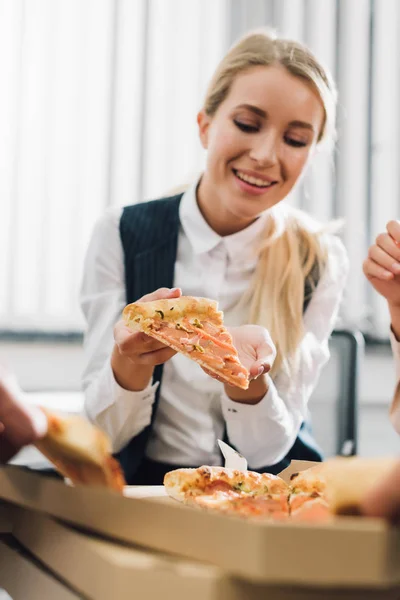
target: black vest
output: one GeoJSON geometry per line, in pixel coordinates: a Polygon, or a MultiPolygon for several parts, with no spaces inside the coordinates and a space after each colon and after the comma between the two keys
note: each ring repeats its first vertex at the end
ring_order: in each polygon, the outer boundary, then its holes
{"type": "MultiPolygon", "coordinates": [[[[171,197],[125,207],[120,220],[120,234],[124,255],[126,298],[127,303],[131,303],[161,287],[173,287],[178,236],[180,224],[179,217],[179,206],[182,194],[171,197]]],[[[159,400],[163,370],[163,365],[155,367],[153,382],[160,382],[156,392],[150,425],[132,439],[117,455],[124,471],[127,484],[142,483],[134,478],[145,457],[146,447],[155,417],[159,400]]],[[[261,472],[278,473],[289,464],[292,459],[320,461],[322,457],[316,443],[312,437],[308,426],[304,422],[294,445],[286,457],[277,464],[258,469],[261,472]]],[[[313,285],[307,282],[305,286],[305,309],[310,299],[313,285]]],[[[162,484],[162,479],[155,475],[154,478],[147,477],[147,481],[156,484],[162,484]]],[[[183,465],[166,465],[166,471],[183,465]]],[[[314,273],[313,279],[318,280],[314,273]]]]}

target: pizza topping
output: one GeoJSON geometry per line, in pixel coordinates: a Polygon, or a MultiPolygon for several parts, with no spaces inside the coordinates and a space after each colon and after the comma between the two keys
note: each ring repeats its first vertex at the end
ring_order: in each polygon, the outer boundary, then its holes
{"type": "Polygon", "coordinates": [[[199,353],[204,353],[205,351],[201,345],[199,344],[193,344],[193,350],[196,351],[201,352],[199,353]]]}
{"type": "Polygon", "coordinates": [[[160,315],[161,319],[164,319],[164,312],[161,310],[156,310],[155,313],[160,315]]]}
{"type": "Polygon", "coordinates": [[[188,329],[180,323],[178,321],[175,326],[176,329],[179,330],[183,331],[187,333],[193,333],[193,331],[188,329]]]}
{"type": "Polygon", "coordinates": [[[193,318],[192,324],[196,327],[202,329],[203,329],[203,326],[201,322],[196,318],[194,320],[193,318]]]}

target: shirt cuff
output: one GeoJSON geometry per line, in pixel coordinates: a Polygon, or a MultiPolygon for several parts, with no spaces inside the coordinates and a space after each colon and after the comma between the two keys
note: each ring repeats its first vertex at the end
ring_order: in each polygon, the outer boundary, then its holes
{"type": "Polygon", "coordinates": [[[290,414],[271,379],[268,392],[260,402],[254,405],[245,404],[232,401],[224,391],[221,400],[222,410],[226,423],[229,442],[248,460],[249,468],[258,469],[278,463],[288,452],[293,445],[298,430],[294,416],[290,414]]]}
{"type": "Polygon", "coordinates": [[[107,433],[111,439],[114,453],[125,446],[127,442],[143,430],[151,421],[152,408],[154,403],[156,390],[159,384],[150,382],[142,391],[130,391],[123,388],[116,382],[110,363],[108,361],[101,374],[94,384],[86,390],[85,405],[85,411],[89,419],[107,433]]]}
{"type": "Polygon", "coordinates": [[[400,380],[400,343],[396,338],[392,329],[390,329],[390,340],[393,356],[394,356],[396,373],[397,380],[400,380]]]}
{"type": "Polygon", "coordinates": [[[273,420],[277,419],[282,412],[284,405],[271,379],[269,378],[268,386],[269,386],[268,392],[265,395],[257,404],[247,404],[234,401],[229,398],[224,388],[222,396],[222,410],[225,421],[240,419],[253,420],[253,419],[266,418],[273,420]]]}

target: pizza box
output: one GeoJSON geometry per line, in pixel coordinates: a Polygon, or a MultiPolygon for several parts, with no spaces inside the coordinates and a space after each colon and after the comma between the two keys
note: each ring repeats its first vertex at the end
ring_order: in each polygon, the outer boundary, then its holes
{"type": "MultiPolygon", "coordinates": [[[[114,540],[212,564],[241,579],[265,585],[306,586],[333,588],[361,588],[379,591],[379,598],[383,598],[383,591],[400,587],[400,531],[379,519],[363,519],[352,517],[340,517],[333,522],[322,524],[260,522],[203,511],[185,506],[165,496],[163,488],[129,488],[125,497],[111,491],[80,486],[72,487],[61,481],[15,467],[5,466],[0,469],[0,498],[20,506],[47,514],[114,540]]],[[[310,466],[295,461],[281,476],[288,478],[292,472],[310,466]]]]}
{"type": "Polygon", "coordinates": [[[11,544],[0,539],[0,588],[8,593],[13,600],[41,600],[45,599],[58,600],[80,600],[82,597],[67,587],[50,573],[41,565],[31,559],[11,544]]]}
{"type": "MultiPolygon", "coordinates": [[[[13,537],[41,564],[75,591],[80,596],[48,596],[44,594],[43,582],[37,581],[34,588],[36,595],[29,594],[29,598],[67,598],[83,597],[96,600],[143,598],[147,600],[157,600],[161,598],[179,600],[229,600],[335,600],[366,600],[370,599],[391,600],[398,598],[399,590],[335,589],[268,585],[254,583],[232,576],[218,567],[103,539],[98,536],[86,533],[38,512],[17,508],[14,514],[13,537]]],[[[25,599],[27,595],[21,594],[13,599],[25,599]]],[[[12,572],[13,564],[11,555],[8,563],[12,572]]],[[[28,589],[22,586],[21,591],[28,589]]]]}
{"type": "Polygon", "coordinates": [[[15,539],[45,565],[86,598],[97,600],[144,598],[148,600],[162,598],[173,598],[177,600],[217,600],[230,597],[234,585],[223,571],[217,567],[183,559],[179,559],[166,555],[102,539],[98,536],[82,532],[43,514],[25,509],[19,509],[14,520],[13,535],[15,539]]]}
{"type": "Polygon", "coordinates": [[[6,502],[0,501],[0,536],[13,532],[12,531],[14,520],[14,514],[19,510],[16,506],[6,502]]]}

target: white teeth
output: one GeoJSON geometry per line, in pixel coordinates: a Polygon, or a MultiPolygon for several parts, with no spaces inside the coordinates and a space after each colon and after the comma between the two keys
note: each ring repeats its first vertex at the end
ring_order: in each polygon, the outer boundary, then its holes
{"type": "Polygon", "coordinates": [[[271,186],[272,182],[267,184],[264,180],[250,176],[247,175],[239,171],[235,171],[236,174],[238,178],[242,180],[255,186],[260,187],[266,188],[271,186]]]}

